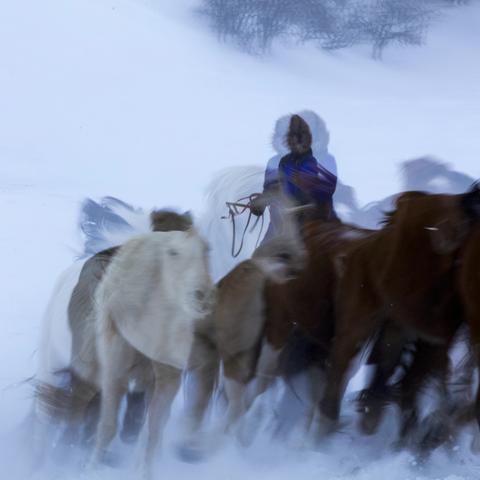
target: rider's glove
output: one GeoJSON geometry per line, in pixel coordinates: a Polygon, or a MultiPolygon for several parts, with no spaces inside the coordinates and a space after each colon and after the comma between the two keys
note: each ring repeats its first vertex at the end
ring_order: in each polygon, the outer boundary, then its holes
{"type": "Polygon", "coordinates": [[[252,197],[249,203],[249,207],[252,214],[256,216],[260,216],[264,213],[266,206],[266,202],[264,196],[260,194],[253,197],[252,197]]]}

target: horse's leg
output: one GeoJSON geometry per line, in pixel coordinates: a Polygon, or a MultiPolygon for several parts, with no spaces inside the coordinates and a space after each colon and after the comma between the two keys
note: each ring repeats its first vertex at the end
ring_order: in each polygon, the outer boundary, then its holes
{"type": "Polygon", "coordinates": [[[312,366],[306,371],[309,390],[309,403],[307,406],[306,414],[301,425],[300,434],[305,438],[312,426],[322,394],[325,390],[326,380],[325,369],[322,367],[312,366]]]}
{"type": "Polygon", "coordinates": [[[264,339],[262,344],[255,371],[255,377],[250,388],[245,392],[246,396],[243,406],[244,410],[241,414],[249,412],[249,422],[243,422],[238,432],[240,440],[244,446],[251,444],[264,417],[265,411],[265,401],[255,403],[256,399],[265,392],[270,387],[277,377],[278,369],[278,365],[281,349],[276,349],[269,343],[267,339],[264,339]]]}
{"type": "Polygon", "coordinates": [[[78,445],[82,438],[82,428],[84,425],[90,403],[98,392],[94,387],[85,382],[72,372],[72,377],[69,395],[70,396],[65,430],[62,435],[60,442],[70,447],[78,445]]]}
{"type": "Polygon", "coordinates": [[[246,395],[246,386],[254,376],[257,357],[257,349],[255,348],[223,359],[224,370],[224,386],[228,404],[225,419],[224,431],[231,432],[239,420],[246,412],[248,408],[248,403],[246,395]]]}
{"type": "Polygon", "coordinates": [[[112,378],[106,378],[102,383],[100,418],[97,430],[96,438],[96,442],[92,459],[93,464],[104,461],[106,458],[107,448],[115,436],[117,429],[117,420],[120,403],[127,390],[127,387],[122,379],[114,377],[112,378]]]}
{"type": "MultiPolygon", "coordinates": [[[[480,427],[480,300],[471,298],[470,301],[467,305],[467,317],[470,330],[470,334],[473,354],[477,368],[477,373],[478,377],[477,384],[477,389],[475,401],[475,414],[478,426],[480,427]]],[[[476,453],[480,453],[480,433],[477,429],[471,444],[472,451],[476,453]]]]}
{"type": "Polygon", "coordinates": [[[162,438],[162,434],[170,413],[171,406],[180,386],[181,380],[182,370],[167,365],[153,362],[154,387],[151,399],[149,404],[148,419],[148,437],[144,460],[144,477],[150,480],[153,476],[153,462],[156,449],[162,438]]]}
{"type": "Polygon", "coordinates": [[[390,399],[389,391],[387,383],[399,365],[404,348],[408,340],[402,328],[392,323],[387,323],[382,329],[373,347],[368,359],[367,364],[373,365],[374,373],[367,387],[361,392],[357,401],[359,411],[361,414],[359,426],[361,430],[364,434],[371,435],[375,433],[382,419],[385,406],[390,399]]]}
{"type": "Polygon", "coordinates": [[[101,401],[99,392],[90,400],[85,413],[85,425],[83,430],[82,443],[87,446],[88,446],[93,442],[98,424],[100,416],[100,409],[101,401]]]}
{"type": "Polygon", "coordinates": [[[100,418],[97,430],[95,446],[91,461],[91,465],[103,461],[108,446],[116,434],[117,430],[118,413],[121,401],[128,388],[128,375],[131,368],[134,364],[135,352],[123,339],[117,332],[109,332],[100,335],[98,341],[99,351],[101,387],[101,397],[100,418]]]}
{"type": "MultiPolygon", "coordinates": [[[[412,365],[407,371],[399,386],[401,418],[401,423],[399,436],[400,438],[399,445],[405,444],[408,438],[412,435],[418,424],[418,413],[417,409],[418,397],[423,387],[429,379],[434,379],[440,386],[442,390],[440,393],[444,398],[446,394],[445,390],[449,366],[449,362],[448,351],[450,346],[450,342],[444,345],[432,345],[419,340],[412,365]]],[[[420,441],[422,450],[432,448],[437,441],[432,437],[440,435],[434,432],[430,427],[430,433],[425,433],[420,441]]]]}
{"type": "MultiPolygon", "coordinates": [[[[337,318],[336,332],[328,365],[325,391],[320,404],[320,412],[331,428],[339,418],[341,399],[346,386],[345,377],[351,361],[363,346],[367,339],[374,333],[378,320],[375,316],[375,311],[372,305],[353,298],[348,299],[343,297],[341,301],[350,303],[348,310],[344,307],[337,318]]],[[[354,292],[349,288],[348,292],[353,296],[354,292]]],[[[324,424],[323,427],[329,426],[324,424]]]]}
{"type": "Polygon", "coordinates": [[[186,424],[186,432],[187,438],[198,432],[203,421],[210,401],[212,397],[218,377],[220,362],[219,353],[215,345],[207,336],[198,334],[195,336],[189,360],[188,371],[188,379],[185,386],[187,403],[186,424]]]}
{"type": "Polygon", "coordinates": [[[220,361],[219,353],[215,344],[208,336],[201,334],[196,334],[194,339],[187,369],[187,379],[184,383],[185,393],[186,409],[182,434],[183,438],[178,449],[179,456],[185,461],[192,462],[200,460],[205,452],[205,442],[198,434],[204,421],[209,404],[213,396],[219,373],[220,361]]]}
{"type": "Polygon", "coordinates": [[[153,380],[152,368],[150,360],[143,358],[140,359],[135,367],[133,374],[134,383],[126,395],[126,400],[127,404],[120,434],[122,441],[126,443],[130,443],[135,442],[145,422],[147,411],[147,393],[151,387],[153,380]]]}
{"type": "Polygon", "coordinates": [[[303,377],[298,374],[293,377],[285,379],[286,388],[276,409],[277,413],[278,424],[274,431],[274,436],[282,440],[291,439],[293,445],[297,447],[302,447],[309,439],[309,433],[312,427],[325,384],[325,371],[323,367],[312,365],[305,370],[303,377]],[[300,392],[305,391],[306,396],[301,396],[297,388],[300,387],[300,392]]]}
{"type": "Polygon", "coordinates": [[[144,423],[146,415],[146,396],[145,391],[128,391],[126,397],[126,410],[124,415],[120,437],[124,443],[130,443],[135,442],[144,423]]]}
{"type": "Polygon", "coordinates": [[[256,398],[266,391],[275,379],[278,366],[278,362],[281,351],[281,349],[276,349],[269,343],[267,339],[263,339],[262,345],[256,368],[255,376],[256,376],[254,389],[251,396],[248,400],[248,406],[252,405],[256,398]]]}

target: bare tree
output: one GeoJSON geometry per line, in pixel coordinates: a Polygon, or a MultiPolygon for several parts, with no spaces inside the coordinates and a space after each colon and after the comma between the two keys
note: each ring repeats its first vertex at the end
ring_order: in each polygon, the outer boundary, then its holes
{"type": "Polygon", "coordinates": [[[356,32],[356,43],[366,43],[372,45],[372,55],[374,59],[380,60],[386,46],[393,43],[405,45],[422,45],[428,27],[433,17],[432,7],[418,0],[373,0],[370,5],[366,6],[364,1],[359,2],[354,9],[350,21],[350,30],[356,32]]]}
{"type": "Polygon", "coordinates": [[[322,48],[330,50],[343,48],[361,43],[371,45],[373,58],[380,60],[384,49],[390,44],[413,45],[422,45],[428,28],[437,12],[446,6],[453,6],[466,3],[470,0],[204,0],[200,12],[208,18],[214,31],[223,42],[229,40],[238,44],[245,51],[255,54],[263,54],[269,51],[274,41],[281,38],[300,43],[315,42],[322,48]]]}

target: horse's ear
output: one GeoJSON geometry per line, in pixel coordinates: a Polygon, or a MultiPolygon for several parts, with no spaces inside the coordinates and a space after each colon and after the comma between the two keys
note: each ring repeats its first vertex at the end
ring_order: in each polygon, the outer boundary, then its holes
{"type": "Polygon", "coordinates": [[[193,216],[190,210],[186,211],[182,214],[182,215],[186,222],[193,226],[193,216]]]}
{"type": "MultiPolygon", "coordinates": [[[[459,219],[455,221],[452,219],[446,219],[431,227],[425,227],[430,231],[430,235],[434,249],[438,254],[448,254],[452,253],[462,245],[468,230],[468,227],[464,219],[459,219]]],[[[471,220],[476,220],[480,219],[480,183],[476,182],[466,193],[461,196],[461,205],[463,210],[471,220]]]]}
{"type": "Polygon", "coordinates": [[[480,180],[473,184],[469,191],[462,195],[462,206],[465,212],[470,218],[475,220],[480,219],[480,180]]]}
{"type": "MultiPolygon", "coordinates": [[[[447,255],[452,253],[461,246],[466,234],[466,225],[464,219],[458,215],[458,209],[454,209],[457,213],[449,212],[439,217],[430,224],[424,215],[417,216],[418,211],[422,211],[426,208],[433,211],[439,207],[435,198],[428,199],[429,203],[425,204],[423,198],[429,197],[429,194],[417,191],[412,191],[401,194],[396,202],[398,219],[397,223],[402,225],[401,229],[397,232],[397,247],[401,249],[404,248],[404,235],[409,235],[409,231],[416,236],[414,232],[423,227],[427,232],[433,251],[438,254],[443,255],[447,255]],[[416,216],[418,220],[413,220],[416,216]]],[[[452,201],[454,196],[450,196],[452,201]]]]}

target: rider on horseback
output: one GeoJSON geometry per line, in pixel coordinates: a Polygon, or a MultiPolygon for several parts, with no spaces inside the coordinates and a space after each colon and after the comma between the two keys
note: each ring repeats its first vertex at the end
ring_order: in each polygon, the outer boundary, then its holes
{"type": "MultiPolygon", "coordinates": [[[[334,211],[332,197],[336,187],[337,180],[335,159],[327,151],[329,135],[323,120],[314,113],[308,111],[298,115],[294,115],[280,118],[276,124],[273,144],[278,153],[269,161],[266,169],[263,193],[252,200],[250,206],[252,213],[258,216],[263,214],[266,206],[270,207],[271,222],[265,238],[269,238],[277,233],[280,227],[279,207],[275,205],[275,195],[279,193],[285,194],[296,206],[310,206],[314,207],[310,212],[316,218],[322,218],[326,220],[335,219],[336,215],[334,211]],[[314,134],[312,139],[312,131],[305,118],[309,119],[314,134]]],[[[305,215],[300,215],[300,223],[305,215]]]]}

